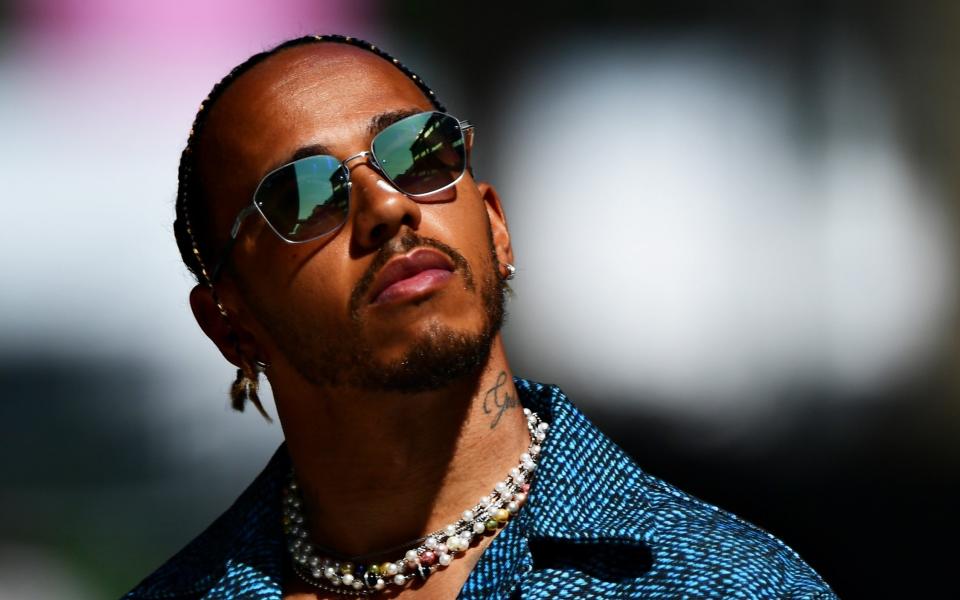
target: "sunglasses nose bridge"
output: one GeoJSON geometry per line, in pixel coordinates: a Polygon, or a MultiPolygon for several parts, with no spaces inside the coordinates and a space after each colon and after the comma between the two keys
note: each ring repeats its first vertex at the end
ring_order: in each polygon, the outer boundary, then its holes
{"type": "Polygon", "coordinates": [[[347,187],[352,188],[352,178],[350,174],[353,167],[349,162],[363,158],[366,158],[366,164],[378,174],[381,178],[394,187],[389,177],[387,176],[371,151],[362,151],[343,159],[342,164],[347,173],[348,179],[347,187]]]}
{"type": "Polygon", "coordinates": [[[373,162],[373,154],[369,151],[362,151],[360,152],[348,157],[341,162],[349,171],[350,167],[349,163],[354,160],[362,158],[368,158],[369,161],[373,162]]]}

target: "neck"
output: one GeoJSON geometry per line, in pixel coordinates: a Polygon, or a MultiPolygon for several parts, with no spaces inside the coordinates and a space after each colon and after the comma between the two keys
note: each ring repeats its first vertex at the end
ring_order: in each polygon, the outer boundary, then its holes
{"type": "Polygon", "coordinates": [[[395,394],[352,389],[322,390],[308,388],[295,395],[277,393],[278,411],[304,502],[312,540],[347,556],[366,555],[418,538],[457,520],[464,510],[471,507],[510,472],[530,443],[526,423],[498,335],[485,368],[479,375],[440,390],[417,394],[395,394]]]}

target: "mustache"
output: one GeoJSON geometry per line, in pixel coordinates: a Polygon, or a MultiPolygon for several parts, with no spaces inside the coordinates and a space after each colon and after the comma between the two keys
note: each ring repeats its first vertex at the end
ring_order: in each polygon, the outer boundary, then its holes
{"type": "Polygon", "coordinates": [[[428,247],[440,251],[449,257],[454,264],[455,270],[462,273],[468,290],[473,291],[475,287],[471,269],[463,255],[448,245],[436,239],[420,236],[412,231],[408,231],[401,236],[390,240],[379,249],[373,260],[359,280],[352,291],[349,303],[350,315],[357,320],[363,300],[368,294],[377,274],[390,260],[396,256],[405,254],[418,247],[428,247]]]}

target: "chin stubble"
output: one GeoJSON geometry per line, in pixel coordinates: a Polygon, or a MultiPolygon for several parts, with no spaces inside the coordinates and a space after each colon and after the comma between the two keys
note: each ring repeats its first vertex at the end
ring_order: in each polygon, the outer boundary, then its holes
{"type": "Polygon", "coordinates": [[[448,255],[463,278],[467,291],[477,291],[473,275],[466,260],[460,253],[441,242],[409,233],[382,248],[351,293],[349,308],[351,328],[336,338],[324,334],[319,324],[311,327],[308,316],[262,311],[262,304],[245,292],[255,313],[293,367],[309,382],[324,387],[347,386],[374,391],[416,393],[443,388],[461,379],[479,375],[488,361],[493,342],[505,319],[505,294],[499,275],[499,263],[493,248],[492,233],[489,242],[491,261],[490,269],[482,281],[480,293],[484,316],[482,328],[475,332],[456,330],[436,323],[414,340],[400,359],[387,362],[374,360],[372,349],[362,339],[364,324],[361,308],[374,278],[381,267],[395,255],[405,253],[418,246],[429,246],[448,255]]]}

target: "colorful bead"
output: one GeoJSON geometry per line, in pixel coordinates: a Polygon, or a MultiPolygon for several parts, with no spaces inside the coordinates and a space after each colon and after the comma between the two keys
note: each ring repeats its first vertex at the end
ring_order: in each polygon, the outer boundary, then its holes
{"type": "Polygon", "coordinates": [[[508,510],[504,509],[499,509],[494,513],[493,518],[500,523],[506,522],[509,518],[510,514],[508,510]]]}
{"type": "Polygon", "coordinates": [[[496,530],[499,524],[495,519],[487,519],[484,524],[487,531],[492,531],[496,530]]]}
{"type": "Polygon", "coordinates": [[[427,550],[420,554],[420,563],[425,566],[431,566],[436,562],[437,556],[432,550],[427,550]]]}

